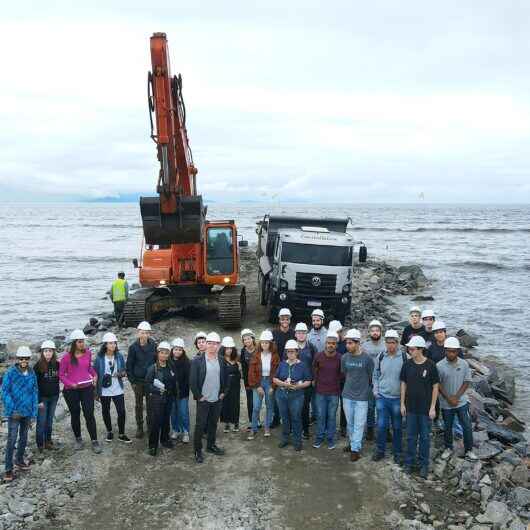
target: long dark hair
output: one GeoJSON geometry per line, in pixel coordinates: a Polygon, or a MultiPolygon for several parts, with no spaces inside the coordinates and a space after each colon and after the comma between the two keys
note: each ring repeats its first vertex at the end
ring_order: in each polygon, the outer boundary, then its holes
{"type": "Polygon", "coordinates": [[[174,357],[173,352],[173,350],[177,347],[173,347],[171,350],[169,359],[174,363],[181,363],[179,362],[185,363],[189,363],[190,361],[189,357],[187,356],[186,351],[184,348],[180,348],[182,349],[182,354],[180,357],[176,358],[174,357]]]}
{"type": "Polygon", "coordinates": [[[53,354],[51,360],[50,358],[50,362],[46,361],[46,360],[43,354],[43,350],[41,350],[39,359],[35,365],[34,370],[40,373],[44,373],[48,371],[49,364],[55,364],[57,363],[57,359],[56,350],[53,350],[53,354]]]}
{"type": "MultiPolygon", "coordinates": [[[[98,351],[98,356],[103,356],[106,354],[107,348],[107,343],[103,343],[100,348],[99,353],[98,351]]],[[[114,357],[116,357],[119,352],[118,346],[114,352],[114,357]]]]}
{"type": "MultiPolygon", "coordinates": [[[[233,361],[237,361],[239,357],[238,353],[237,348],[233,347],[232,349],[231,347],[230,360],[233,361]]],[[[222,345],[219,350],[219,354],[223,360],[225,358],[225,354],[226,348],[222,345]]]]}
{"type": "MultiPolygon", "coordinates": [[[[71,364],[76,365],[78,364],[77,358],[75,356],[76,346],[75,348],[76,340],[73,340],[70,345],[69,354],[70,356],[70,360],[71,364]]],[[[86,344],[85,346],[84,353],[86,353],[87,349],[86,344]]]]}

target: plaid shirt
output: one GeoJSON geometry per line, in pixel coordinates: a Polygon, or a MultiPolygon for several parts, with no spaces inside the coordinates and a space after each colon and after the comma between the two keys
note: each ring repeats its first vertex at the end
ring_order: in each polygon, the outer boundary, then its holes
{"type": "Polygon", "coordinates": [[[28,368],[27,376],[23,374],[18,365],[14,365],[5,373],[2,384],[3,416],[10,417],[15,413],[25,417],[36,418],[38,410],[38,389],[36,377],[34,371],[28,368]]]}

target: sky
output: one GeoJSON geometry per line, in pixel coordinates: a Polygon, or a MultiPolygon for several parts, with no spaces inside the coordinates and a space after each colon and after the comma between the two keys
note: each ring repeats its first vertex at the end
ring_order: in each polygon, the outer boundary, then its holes
{"type": "Polygon", "coordinates": [[[530,3],[522,1],[356,1],[272,0],[256,3],[247,0],[187,2],[160,0],[154,3],[129,1],[51,2],[12,2],[2,8],[0,23],[0,201],[37,201],[90,199],[135,193],[154,194],[158,171],[155,146],[150,138],[145,81],[150,67],[149,36],[157,30],[168,34],[172,69],[183,76],[188,132],[198,174],[199,192],[215,201],[286,199],[333,202],[467,202],[530,203],[530,39],[530,3]]]}

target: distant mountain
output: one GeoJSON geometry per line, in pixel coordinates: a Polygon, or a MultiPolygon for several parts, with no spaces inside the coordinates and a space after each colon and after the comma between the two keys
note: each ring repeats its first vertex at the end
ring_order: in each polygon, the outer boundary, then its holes
{"type": "Polygon", "coordinates": [[[140,196],[149,195],[148,193],[131,193],[129,194],[125,194],[116,196],[102,197],[100,198],[86,199],[85,202],[96,203],[135,203],[139,202],[140,196]]]}

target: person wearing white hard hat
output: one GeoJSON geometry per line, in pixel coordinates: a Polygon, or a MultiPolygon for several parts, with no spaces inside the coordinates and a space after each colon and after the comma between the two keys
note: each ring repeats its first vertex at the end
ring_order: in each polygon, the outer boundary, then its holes
{"type": "Polygon", "coordinates": [[[243,345],[240,354],[241,369],[245,388],[247,409],[248,425],[245,431],[249,432],[253,429],[251,427],[253,404],[253,390],[250,386],[248,380],[249,367],[253,356],[257,350],[257,345],[254,332],[247,328],[241,331],[241,338],[243,345]]]}
{"type": "Polygon", "coordinates": [[[436,320],[432,327],[433,339],[434,339],[430,345],[428,345],[425,355],[430,359],[436,364],[440,361],[445,358],[445,352],[444,343],[447,336],[446,330],[446,326],[444,322],[440,320],[436,320]]]}
{"type": "Polygon", "coordinates": [[[344,410],[346,418],[350,443],[344,450],[350,453],[350,459],[353,463],[359,460],[367,418],[369,397],[373,394],[371,387],[374,365],[372,358],[361,350],[360,343],[360,332],[352,328],[345,336],[347,352],[341,357],[341,371],[345,378],[345,382],[342,393],[344,410]]]}
{"type": "Polygon", "coordinates": [[[250,388],[253,390],[253,412],[251,426],[251,431],[248,436],[247,440],[254,440],[258,431],[260,414],[263,402],[265,400],[265,409],[264,436],[269,437],[273,419],[274,407],[273,401],[274,397],[273,377],[280,362],[280,358],[273,340],[273,336],[270,331],[266,330],[261,333],[257,350],[252,359],[249,366],[248,380],[250,388]]]}
{"type": "Polygon", "coordinates": [[[170,360],[172,368],[176,375],[178,393],[172,405],[171,418],[171,423],[172,431],[171,438],[174,440],[179,440],[185,443],[189,443],[190,439],[189,397],[190,389],[189,385],[190,369],[191,364],[185,350],[185,344],[183,338],[175,338],[171,344],[172,348],[170,360]]]}
{"type": "Polygon", "coordinates": [[[173,404],[178,394],[177,378],[170,361],[171,345],[168,341],[161,341],[158,345],[154,364],[148,368],[145,379],[145,384],[148,395],[147,404],[148,408],[149,424],[148,455],[157,456],[159,445],[168,449],[174,449],[174,444],[170,438],[170,420],[173,404]]]}
{"type": "MultiPolygon", "coordinates": [[[[304,363],[305,363],[311,376],[313,373],[313,361],[316,354],[317,353],[314,347],[308,340],[308,329],[306,324],[302,322],[296,324],[295,329],[295,336],[298,346],[298,359],[304,363]]],[[[304,392],[304,402],[302,412],[302,423],[303,433],[302,435],[305,440],[309,439],[310,413],[310,404],[312,403],[313,389],[312,385],[306,388],[304,392]]]]}
{"type": "Polygon", "coordinates": [[[311,314],[311,321],[312,327],[308,334],[308,340],[313,346],[316,352],[320,352],[324,351],[327,334],[327,329],[324,325],[324,312],[320,309],[314,309],[311,314]]]}
{"type": "Polygon", "coordinates": [[[339,338],[336,331],[332,330],[330,323],[324,352],[317,353],[313,363],[313,385],[315,392],[315,398],[318,411],[317,431],[313,447],[318,449],[326,439],[329,449],[335,449],[336,414],[339,402],[339,397],[341,390],[341,357],[337,350],[337,346],[339,338]]]}
{"type": "Polygon", "coordinates": [[[56,354],[56,346],[54,342],[50,340],[46,340],[41,344],[40,351],[40,357],[34,367],[34,371],[37,379],[39,401],[36,429],[36,443],[38,451],[41,452],[45,449],[53,449],[52,433],[53,429],[53,421],[58,400],[60,395],[59,374],[59,364],[56,354]]]}
{"type": "MultiPolygon", "coordinates": [[[[375,366],[376,361],[380,354],[385,352],[386,350],[385,342],[382,335],[383,327],[379,320],[374,319],[369,323],[368,330],[369,335],[367,340],[361,343],[361,350],[372,358],[375,366]]],[[[370,393],[368,404],[367,429],[366,436],[366,440],[373,440],[376,421],[376,407],[375,400],[372,393],[370,393]]]]}
{"type": "Polygon", "coordinates": [[[202,438],[205,430],[207,434],[207,452],[219,456],[224,455],[224,450],[216,445],[216,432],[223,399],[228,389],[228,383],[222,357],[218,356],[221,340],[218,334],[211,331],[206,338],[206,349],[204,355],[197,355],[192,359],[190,374],[190,389],[197,403],[194,436],[194,445],[195,461],[199,464],[204,461],[202,449],[202,438]]]}
{"type": "Polygon", "coordinates": [[[101,403],[102,415],[105,426],[107,430],[106,442],[110,443],[114,440],[114,436],[110,411],[111,403],[113,403],[117,413],[118,435],[118,441],[128,444],[133,443],[125,433],[126,413],[124,391],[124,384],[123,380],[126,375],[125,366],[125,360],[123,354],[119,351],[118,346],[117,338],[114,334],[109,332],[104,335],[102,339],[103,343],[93,365],[97,375],[97,380],[96,391],[101,403]]]}
{"type": "Polygon", "coordinates": [[[417,306],[412,306],[409,311],[409,324],[403,329],[401,340],[401,344],[404,348],[407,344],[413,335],[422,335],[425,329],[421,320],[421,308],[417,306]]]}
{"type": "Polygon", "coordinates": [[[273,383],[277,386],[276,397],[280,411],[282,423],[282,437],[279,447],[284,449],[289,443],[289,438],[292,431],[292,438],[295,451],[301,451],[302,447],[302,410],[304,399],[304,389],[311,385],[311,376],[305,364],[298,359],[298,343],[294,340],[290,340],[286,343],[285,348],[287,359],[280,363],[273,379],[273,383]]]}
{"type": "Polygon", "coordinates": [[[406,417],[407,446],[404,464],[406,473],[410,474],[415,463],[417,453],[419,456],[420,476],[427,479],[429,470],[430,444],[430,437],[432,426],[432,422],[436,414],[435,409],[439,387],[439,375],[435,364],[425,357],[426,343],[422,336],[413,336],[407,344],[408,350],[411,357],[403,366],[400,376],[401,382],[401,414],[406,417]]]}
{"type": "Polygon", "coordinates": [[[392,427],[392,446],[394,462],[398,464],[401,462],[402,446],[402,420],[400,408],[400,376],[403,365],[407,362],[407,354],[399,348],[399,334],[394,329],[388,329],[385,334],[385,352],[381,353],[376,360],[373,381],[373,392],[376,399],[377,421],[376,448],[372,457],[372,461],[378,461],[384,458],[386,448],[388,428],[392,427]]]}
{"type": "Polygon", "coordinates": [[[434,341],[434,337],[432,329],[435,321],[435,313],[430,309],[425,309],[422,313],[422,321],[424,328],[422,335],[426,342],[428,348],[433,341],[434,341]]]}
{"type": "Polygon", "coordinates": [[[7,418],[8,430],[5,451],[5,469],[4,482],[11,482],[14,478],[13,472],[14,464],[20,472],[29,469],[30,464],[24,461],[24,457],[27,441],[27,435],[32,423],[36,419],[38,410],[38,390],[37,381],[34,371],[30,368],[29,363],[32,355],[30,349],[26,346],[20,346],[16,353],[16,364],[9,368],[3,377],[2,388],[3,416],[7,418]],[[15,453],[15,462],[12,461],[15,453]]]}
{"type": "Polygon", "coordinates": [[[133,389],[135,400],[135,417],[137,429],[135,436],[138,440],[144,437],[144,402],[145,400],[146,419],[148,429],[150,419],[147,412],[148,408],[148,394],[145,384],[145,380],[148,368],[155,363],[156,347],[156,343],[151,337],[151,325],[145,321],[139,324],[137,328],[137,339],[129,346],[126,364],[127,377],[133,389]]]}
{"type": "Polygon", "coordinates": [[[450,337],[445,340],[445,348],[446,358],[436,363],[440,381],[440,405],[445,426],[444,433],[445,450],[442,455],[442,459],[447,459],[451,456],[453,449],[453,424],[456,415],[462,428],[463,434],[465,456],[470,460],[478,460],[477,456],[473,452],[473,433],[468,398],[466,392],[472,380],[471,370],[467,362],[463,359],[459,358],[460,348],[459,340],[454,337],[450,337]]]}
{"type": "Polygon", "coordinates": [[[206,349],[206,341],[207,335],[204,331],[200,331],[196,333],[194,340],[194,344],[197,351],[196,350],[196,355],[202,355],[205,353],[206,349]]]}
{"type": "Polygon", "coordinates": [[[240,407],[241,373],[238,361],[239,357],[233,337],[223,337],[220,350],[220,355],[223,359],[224,367],[227,379],[227,391],[222,403],[220,418],[220,422],[224,424],[224,432],[229,433],[231,429],[234,433],[239,431],[240,407]]]}
{"type": "Polygon", "coordinates": [[[101,447],[98,441],[96,421],[94,415],[94,388],[97,383],[97,375],[92,365],[92,351],[84,345],[86,337],[81,330],[74,330],[70,336],[70,346],[59,361],[59,377],[63,387],[63,396],[69,409],[71,426],[75,439],[76,450],[81,450],[84,446],[81,431],[80,415],[82,410],[85,420],[85,424],[91,440],[93,451],[97,454],[101,453],[101,447]]]}
{"type": "Polygon", "coordinates": [[[328,331],[332,331],[337,333],[338,337],[337,348],[337,352],[341,355],[345,353],[346,351],[345,343],[343,337],[344,333],[344,329],[341,322],[337,320],[334,320],[329,323],[328,327],[328,331]]]}

